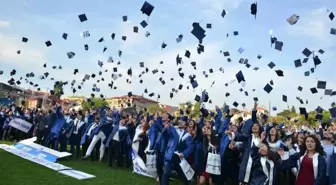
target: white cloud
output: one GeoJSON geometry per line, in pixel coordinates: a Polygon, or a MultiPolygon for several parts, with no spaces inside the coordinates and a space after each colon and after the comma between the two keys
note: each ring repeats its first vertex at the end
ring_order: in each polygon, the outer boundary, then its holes
{"type": "Polygon", "coordinates": [[[0,28],[6,28],[10,27],[10,22],[2,20],[0,20],[0,28]]]}

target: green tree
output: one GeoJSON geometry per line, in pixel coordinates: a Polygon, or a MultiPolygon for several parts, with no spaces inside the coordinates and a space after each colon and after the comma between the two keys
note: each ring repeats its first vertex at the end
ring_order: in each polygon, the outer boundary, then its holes
{"type": "Polygon", "coordinates": [[[165,109],[160,107],[158,104],[154,104],[152,105],[148,107],[147,106],[147,111],[152,114],[153,114],[158,111],[165,112],[165,109]]]}
{"type": "Polygon", "coordinates": [[[104,99],[100,98],[91,98],[91,101],[90,102],[86,101],[83,102],[82,105],[81,104],[83,110],[85,111],[89,109],[98,108],[105,106],[109,105],[108,104],[104,99]]]}
{"type": "Polygon", "coordinates": [[[54,94],[55,96],[59,98],[63,95],[63,82],[61,81],[57,81],[54,85],[54,90],[53,88],[54,94]]]}

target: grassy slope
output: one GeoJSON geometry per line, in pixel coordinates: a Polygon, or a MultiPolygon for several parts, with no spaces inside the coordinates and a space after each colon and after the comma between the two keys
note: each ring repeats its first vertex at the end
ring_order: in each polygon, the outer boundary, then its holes
{"type": "MultiPolygon", "coordinates": [[[[84,172],[95,175],[97,178],[86,180],[78,180],[58,173],[45,167],[39,165],[23,159],[11,154],[6,152],[7,151],[0,150],[0,174],[1,184],[8,185],[55,185],[117,185],[127,184],[138,185],[144,185],[157,184],[154,179],[149,178],[138,175],[132,173],[130,169],[119,169],[115,168],[111,170],[107,168],[106,162],[101,163],[95,162],[79,160],[66,160],[59,162],[65,165],[84,172]]],[[[6,143],[0,142],[0,144],[9,144],[11,143],[6,143]]],[[[175,185],[177,184],[172,182],[171,184],[175,185]]]]}

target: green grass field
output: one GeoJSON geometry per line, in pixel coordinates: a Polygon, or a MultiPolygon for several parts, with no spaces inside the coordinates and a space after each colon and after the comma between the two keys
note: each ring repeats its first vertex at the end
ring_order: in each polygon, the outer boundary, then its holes
{"type": "MultiPolygon", "coordinates": [[[[106,185],[121,185],[125,184],[138,185],[144,185],[159,184],[153,179],[149,178],[132,173],[132,169],[122,169],[118,168],[108,169],[106,162],[98,163],[100,162],[95,161],[76,159],[70,159],[58,162],[73,168],[96,176],[96,178],[85,180],[79,180],[60,174],[57,172],[47,168],[18,157],[0,149],[0,184],[7,185],[106,185]]],[[[180,183],[172,182],[170,184],[177,185],[180,183]]],[[[0,144],[12,144],[10,143],[0,142],[0,144]]]]}

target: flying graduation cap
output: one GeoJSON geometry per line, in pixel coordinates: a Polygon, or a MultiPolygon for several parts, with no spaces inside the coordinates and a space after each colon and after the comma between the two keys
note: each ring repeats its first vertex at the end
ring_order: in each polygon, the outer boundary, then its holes
{"type": "Polygon", "coordinates": [[[257,13],[257,2],[252,4],[251,4],[250,8],[251,10],[251,14],[255,16],[255,20],[256,19],[257,13]]]}

